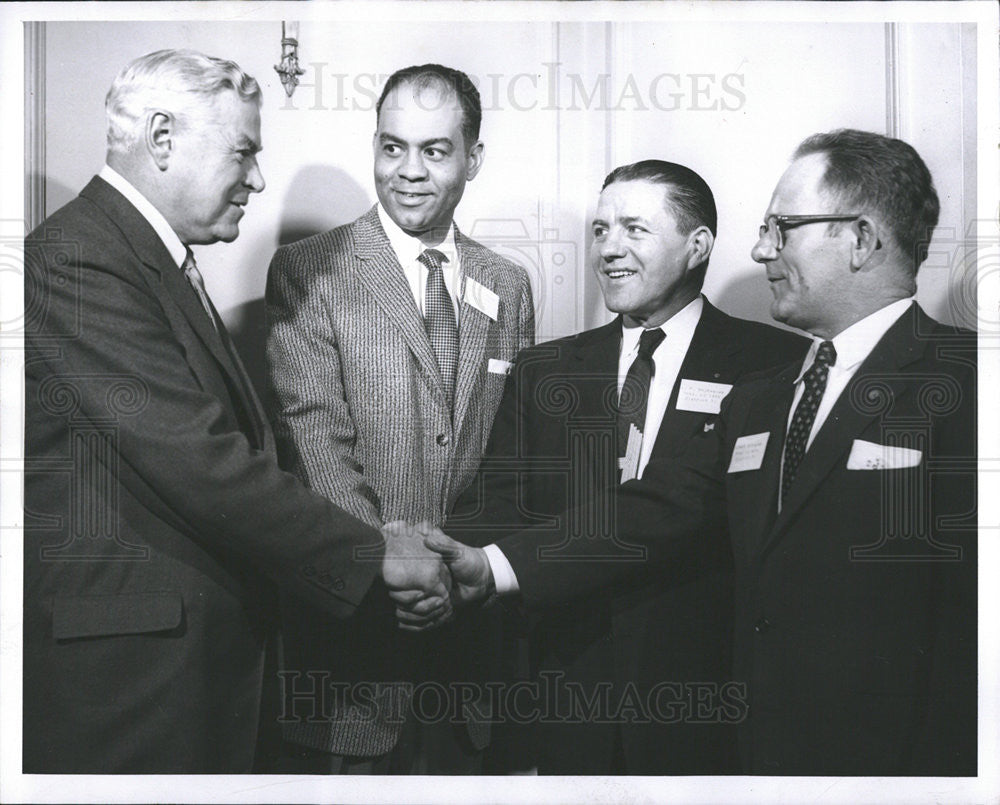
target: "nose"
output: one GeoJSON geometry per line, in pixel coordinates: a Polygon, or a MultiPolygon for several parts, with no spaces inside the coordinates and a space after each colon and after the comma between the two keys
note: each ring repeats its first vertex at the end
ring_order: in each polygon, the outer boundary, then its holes
{"type": "Polygon", "coordinates": [[[778,253],[774,243],[769,235],[766,233],[759,237],[751,252],[751,257],[755,262],[762,263],[768,262],[777,258],[778,253]]]}
{"type": "Polygon", "coordinates": [[[601,257],[608,263],[625,256],[626,252],[619,234],[613,229],[609,230],[600,244],[599,249],[601,257]]]}
{"type": "Polygon", "coordinates": [[[409,149],[404,157],[399,163],[398,172],[401,177],[410,181],[422,181],[426,176],[426,167],[419,149],[409,149]]]}
{"type": "Polygon", "coordinates": [[[259,193],[265,188],[266,184],[259,166],[255,158],[253,159],[244,182],[251,192],[259,193]]]}

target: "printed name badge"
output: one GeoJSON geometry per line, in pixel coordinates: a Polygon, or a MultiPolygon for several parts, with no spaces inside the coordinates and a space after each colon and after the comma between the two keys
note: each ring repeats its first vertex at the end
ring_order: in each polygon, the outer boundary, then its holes
{"type": "Polygon", "coordinates": [[[679,390],[676,406],[677,410],[716,414],[720,413],[721,403],[732,388],[732,384],[717,383],[682,379],[679,390]]]}
{"type": "Polygon", "coordinates": [[[488,362],[488,372],[491,373],[509,375],[513,366],[512,362],[491,358],[488,362]]]}
{"type": "Polygon", "coordinates": [[[760,469],[769,437],[769,431],[738,438],[734,446],[730,464],[727,473],[733,473],[760,469]]]}
{"type": "Polygon", "coordinates": [[[495,322],[498,318],[499,302],[499,296],[491,290],[471,278],[466,278],[465,283],[464,301],[486,315],[495,322]]]}

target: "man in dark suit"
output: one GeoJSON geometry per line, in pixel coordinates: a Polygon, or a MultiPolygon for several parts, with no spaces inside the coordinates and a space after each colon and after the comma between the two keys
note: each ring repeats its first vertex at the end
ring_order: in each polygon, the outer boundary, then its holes
{"type": "MultiPolygon", "coordinates": [[[[108,93],[108,162],[76,199],[49,217],[25,242],[25,485],[23,770],[35,773],[235,773],[253,770],[259,722],[278,715],[262,712],[262,701],[276,701],[277,679],[266,668],[274,581],[331,618],[347,618],[380,592],[373,586],[384,553],[390,581],[397,551],[413,553],[416,542],[386,548],[378,531],[343,512],[278,468],[272,433],[222,321],[207,296],[189,246],[235,240],[248,198],[265,187],[256,156],[261,147],[258,84],[233,63],[191,51],[164,50],[138,58],[119,74],[108,93]]],[[[431,575],[433,563],[421,562],[412,570],[431,575]]]]}
{"type": "MultiPolygon", "coordinates": [[[[457,539],[475,544],[477,536],[494,534],[499,526],[514,531],[587,502],[590,507],[580,525],[600,522],[610,514],[609,493],[623,472],[640,478],[648,460],[677,454],[697,435],[714,426],[722,398],[736,380],[746,373],[787,362],[807,349],[805,338],[761,324],[735,319],[719,311],[700,293],[716,235],[717,212],[711,189],[698,174],[684,166],[656,159],[615,168],[605,179],[593,224],[592,263],[609,309],[620,315],[607,325],[525,350],[518,356],[476,481],[460,499],[444,530],[457,539]],[[619,469],[615,458],[626,455],[628,433],[619,433],[620,399],[636,396],[645,408],[635,466],[619,469]],[[655,335],[659,342],[650,353],[653,371],[648,388],[622,389],[644,341],[655,335]]],[[[579,684],[588,699],[611,681],[611,703],[621,703],[633,688],[644,699],[657,684],[684,686],[723,683],[731,678],[732,572],[723,529],[701,533],[700,539],[720,545],[717,563],[700,567],[656,568],[594,597],[546,612],[533,631],[531,648],[542,674],[558,675],[560,697],[546,706],[566,714],[574,708],[569,691],[579,684]]],[[[735,731],[732,724],[688,721],[668,724],[593,714],[588,719],[543,720],[535,726],[538,772],[557,774],[709,774],[735,771],[735,731]]]]}
{"type": "MultiPolygon", "coordinates": [[[[749,715],[740,726],[740,758],[745,773],[817,775],[974,775],[976,771],[976,545],[975,336],[931,320],[912,300],[916,275],[938,216],[938,201],[929,172],[917,153],[904,142],[868,132],[840,130],[804,140],[775,191],[752,256],[767,267],[775,318],[808,331],[815,341],[804,360],[738,383],[722,407],[720,420],[680,457],[651,462],[642,479],[621,487],[612,534],[617,542],[643,546],[648,561],[676,565],[704,560],[713,550],[695,537],[709,527],[727,527],[736,569],[735,676],[747,685],[749,715]]],[[[509,573],[529,609],[562,603],[643,571],[633,563],[581,561],[601,549],[600,541],[574,540],[564,522],[541,541],[561,548],[560,562],[544,561],[538,532],[527,530],[501,539],[487,550],[465,549],[439,535],[427,541],[447,554],[460,598],[513,589],[509,573]]]]}
{"type": "MultiPolygon", "coordinates": [[[[468,184],[483,164],[484,146],[479,137],[482,112],[478,92],[466,74],[435,64],[406,68],[389,77],[377,105],[377,129],[373,139],[376,206],[353,222],[277,250],[268,275],[268,352],[271,385],[277,405],[276,431],[284,462],[313,489],[374,527],[395,520],[442,522],[477,470],[514,356],[534,340],[532,294],[526,271],[460,233],[452,218],[468,184]]],[[[395,701],[376,719],[361,717],[368,704],[349,700],[326,722],[294,721],[285,731],[294,768],[310,772],[469,773],[476,771],[490,728],[485,723],[455,724],[409,712],[408,684],[422,680],[454,680],[464,672],[439,666],[456,625],[430,638],[337,625],[300,615],[290,606],[285,645],[290,695],[311,684],[306,673],[339,668],[358,680],[379,682],[378,695],[395,701]],[[339,640],[321,639],[335,632],[339,640]]]]}

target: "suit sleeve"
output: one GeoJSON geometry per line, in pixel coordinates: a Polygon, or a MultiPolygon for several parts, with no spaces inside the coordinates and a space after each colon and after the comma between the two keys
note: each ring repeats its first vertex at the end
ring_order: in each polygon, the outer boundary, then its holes
{"type": "MultiPolygon", "coordinates": [[[[914,774],[975,776],[977,753],[977,614],[976,383],[975,371],[966,365],[965,371],[956,371],[952,362],[951,369],[962,392],[958,409],[934,423],[934,456],[942,461],[942,470],[931,480],[931,531],[942,542],[959,548],[962,554],[954,560],[936,562],[931,565],[936,571],[935,612],[927,649],[931,656],[927,685],[927,705],[916,738],[912,768],[914,774]]],[[[964,351],[968,360],[975,361],[976,347],[974,336],[964,351]]]]}
{"type": "Polygon", "coordinates": [[[554,527],[526,529],[500,539],[497,544],[513,568],[525,607],[532,610],[561,605],[649,570],[650,563],[683,562],[709,567],[727,562],[729,557],[725,523],[726,513],[722,459],[724,439],[721,426],[692,440],[682,457],[663,457],[651,459],[641,479],[631,481],[609,490],[612,506],[605,523],[595,523],[587,519],[592,510],[587,504],[561,515],[554,527]]]}
{"type": "MultiPolygon", "coordinates": [[[[171,524],[211,550],[243,557],[277,582],[335,617],[349,616],[364,597],[379,570],[382,537],[377,532],[306,489],[291,475],[280,470],[272,452],[254,448],[232,421],[217,398],[201,386],[159,300],[141,277],[142,267],[122,264],[133,257],[123,251],[115,258],[83,259],[73,283],[46,268],[44,246],[26,247],[26,282],[46,304],[35,311],[38,318],[27,326],[26,348],[27,404],[36,407],[36,416],[73,416],[76,421],[106,425],[109,410],[118,410],[115,420],[117,444],[113,457],[116,479],[154,510],[168,511],[171,524]]],[[[36,445],[43,454],[48,445],[36,445]]]]}
{"type": "Polygon", "coordinates": [[[340,352],[326,306],[332,302],[318,288],[315,268],[285,247],[276,252],[269,269],[266,294],[267,312],[267,348],[270,387],[275,403],[274,425],[281,464],[293,472],[311,488],[369,525],[379,527],[382,523],[377,497],[366,481],[363,468],[355,459],[356,429],[344,388],[340,352]]]}
{"type": "Polygon", "coordinates": [[[536,339],[533,298],[531,286],[527,273],[522,269],[518,272],[521,284],[519,296],[520,302],[518,310],[519,340],[517,347],[518,352],[533,345],[536,339]]]}

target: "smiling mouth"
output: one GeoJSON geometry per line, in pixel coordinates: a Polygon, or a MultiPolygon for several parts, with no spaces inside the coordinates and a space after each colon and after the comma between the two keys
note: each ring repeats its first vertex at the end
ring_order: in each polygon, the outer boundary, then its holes
{"type": "Polygon", "coordinates": [[[605,276],[612,280],[626,279],[636,274],[636,271],[625,269],[615,269],[613,270],[605,271],[605,276]]]}
{"type": "Polygon", "coordinates": [[[429,193],[394,190],[395,195],[402,200],[411,201],[418,201],[430,196],[429,193]]]}

